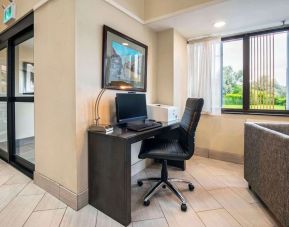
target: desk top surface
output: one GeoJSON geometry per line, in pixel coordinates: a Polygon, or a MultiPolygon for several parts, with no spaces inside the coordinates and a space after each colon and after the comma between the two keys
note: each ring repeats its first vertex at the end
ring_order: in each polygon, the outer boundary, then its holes
{"type": "Polygon", "coordinates": [[[162,131],[171,130],[178,127],[179,125],[179,121],[175,121],[171,122],[162,122],[162,126],[157,128],[152,128],[154,129],[147,130],[140,132],[133,131],[129,130],[126,128],[122,128],[116,125],[113,126],[113,132],[109,133],[106,134],[106,133],[96,131],[89,129],[88,128],[89,133],[111,137],[116,137],[120,139],[130,140],[133,139],[137,140],[141,140],[143,136],[144,137],[153,136],[161,133],[162,131]]]}

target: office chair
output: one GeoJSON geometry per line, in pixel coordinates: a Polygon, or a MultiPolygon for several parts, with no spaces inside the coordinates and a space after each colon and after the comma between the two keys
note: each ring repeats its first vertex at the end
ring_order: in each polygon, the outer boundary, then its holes
{"type": "Polygon", "coordinates": [[[157,182],[144,197],[144,205],[148,207],[150,203],[150,199],[161,187],[165,188],[167,187],[181,200],[181,210],[186,212],[187,208],[186,202],[180,191],[171,183],[176,182],[184,183],[188,184],[189,190],[192,191],[195,189],[192,183],[186,180],[181,179],[169,178],[168,175],[167,164],[167,160],[181,161],[188,160],[192,157],[194,153],[195,141],[195,133],[200,117],[204,101],[204,99],[188,98],[186,102],[186,107],[179,126],[178,128],[167,135],[144,140],[142,143],[141,149],[139,154],[139,158],[143,159],[147,158],[160,160],[162,162],[161,177],[159,178],[149,178],[139,179],[137,182],[139,186],[142,186],[144,181],[148,181],[157,182]]]}

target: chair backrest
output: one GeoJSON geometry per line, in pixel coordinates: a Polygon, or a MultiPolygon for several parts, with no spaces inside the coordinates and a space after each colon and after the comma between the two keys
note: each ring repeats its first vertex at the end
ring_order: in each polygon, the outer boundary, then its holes
{"type": "Polygon", "coordinates": [[[194,153],[195,143],[195,133],[201,114],[204,103],[204,99],[200,98],[188,98],[186,102],[186,105],[185,110],[180,123],[180,137],[179,141],[183,147],[187,150],[188,154],[188,159],[191,158],[194,153]]]}

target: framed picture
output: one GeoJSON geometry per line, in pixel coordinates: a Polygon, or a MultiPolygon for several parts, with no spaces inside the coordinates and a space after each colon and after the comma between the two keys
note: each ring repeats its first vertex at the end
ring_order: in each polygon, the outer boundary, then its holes
{"type": "Polygon", "coordinates": [[[102,87],[106,89],[124,90],[131,91],[137,91],[144,92],[146,91],[147,77],[147,57],[148,47],[141,43],[109,27],[104,25],[103,32],[103,52],[102,83],[102,87]]]}
{"type": "Polygon", "coordinates": [[[23,80],[22,87],[20,93],[26,94],[29,95],[33,95],[34,93],[34,64],[29,62],[23,62],[23,80]]]}

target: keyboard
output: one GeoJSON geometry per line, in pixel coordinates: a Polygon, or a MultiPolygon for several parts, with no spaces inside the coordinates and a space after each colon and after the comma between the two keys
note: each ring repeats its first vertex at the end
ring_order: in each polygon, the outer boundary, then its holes
{"type": "Polygon", "coordinates": [[[149,130],[155,128],[161,127],[162,125],[161,123],[157,122],[147,122],[145,123],[132,123],[127,125],[127,129],[134,131],[140,132],[142,131],[149,130]]]}

